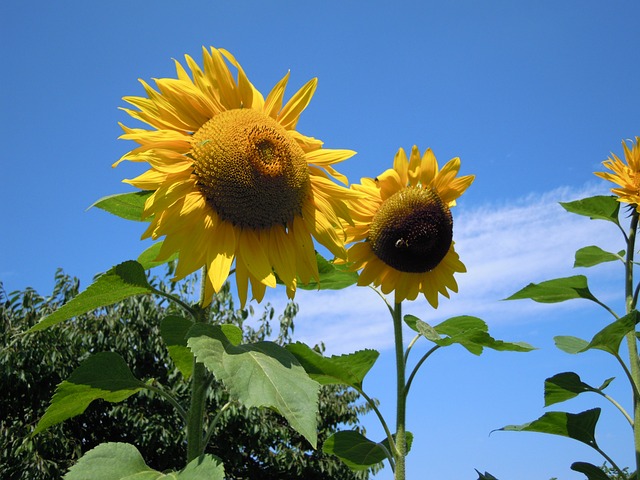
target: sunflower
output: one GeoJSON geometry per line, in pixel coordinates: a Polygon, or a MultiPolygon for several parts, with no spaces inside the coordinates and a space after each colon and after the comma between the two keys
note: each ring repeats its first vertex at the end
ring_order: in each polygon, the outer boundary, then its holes
{"type": "Polygon", "coordinates": [[[356,242],[348,250],[348,261],[354,270],[362,270],[357,284],[379,286],[384,295],[395,291],[395,303],[405,299],[414,300],[421,291],[433,307],[438,308],[438,292],[448,298],[448,289],[457,293],[457,285],[453,274],[467,271],[453,247],[453,224],[450,208],[473,181],[474,175],[457,177],[460,167],[460,158],[453,158],[440,169],[433,153],[429,148],[422,157],[418,148],[413,146],[409,160],[401,147],[395,156],[393,167],[375,179],[363,178],[360,184],[351,185],[352,189],[363,194],[363,198],[351,202],[354,226],[346,226],[347,242],[356,242]]]}
{"type": "Polygon", "coordinates": [[[595,172],[595,175],[609,181],[617,184],[621,188],[612,188],[611,192],[618,196],[618,201],[627,203],[635,206],[636,210],[640,213],[640,137],[635,137],[635,144],[629,149],[627,143],[623,141],[622,144],[624,150],[625,162],[612,153],[610,158],[603,162],[604,166],[613,172],[595,172]]]}
{"type": "Polygon", "coordinates": [[[208,275],[204,278],[204,305],[210,303],[213,293],[218,292],[234,267],[240,303],[245,304],[250,282],[252,297],[261,302],[267,286],[276,287],[276,273],[287,288],[288,297],[293,298],[298,277],[304,284],[318,277],[313,237],[339,258],[346,256],[343,239],[337,229],[343,220],[350,221],[346,201],[354,197],[354,192],[333,182],[334,178],[346,184],[346,178],[334,170],[332,165],[351,157],[355,151],[323,149],[321,141],[297,132],[296,126],[301,113],[308,105],[316,89],[317,79],[310,80],[282,106],[289,73],[276,84],[266,98],[252,85],[237,61],[228,51],[212,48],[203,48],[203,70],[190,56],[185,55],[188,71],[176,60],[177,78],[154,79],[157,90],[141,80],[147,97],[123,97],[137,109],[122,108],[133,118],[149,125],[150,129],[121,126],[125,133],[119,138],[136,141],[139,146],[124,155],[114,166],[125,160],[148,163],[151,168],[141,175],[124,182],[154,193],[146,200],[143,217],[151,221],[142,238],[164,237],[158,260],[165,260],[177,253],[176,281],[204,266],[208,275]],[[231,65],[237,70],[237,81],[232,74],[231,65]]]}

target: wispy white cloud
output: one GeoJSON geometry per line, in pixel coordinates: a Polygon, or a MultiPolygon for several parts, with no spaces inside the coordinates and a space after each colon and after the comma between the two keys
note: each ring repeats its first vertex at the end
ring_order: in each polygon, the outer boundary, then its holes
{"type": "MultiPolygon", "coordinates": [[[[460,291],[449,300],[442,298],[438,310],[434,311],[423,298],[412,302],[405,302],[406,311],[435,324],[451,316],[464,314],[479,316],[490,324],[503,324],[514,321],[532,323],[545,320],[544,307],[529,301],[507,302],[500,301],[529,283],[582,273],[572,269],[575,250],[588,245],[597,245],[612,251],[622,249],[620,233],[611,223],[591,221],[585,217],[569,214],[559,205],[558,201],[568,201],[602,193],[602,187],[586,186],[579,189],[563,188],[542,194],[532,194],[512,202],[502,204],[490,203],[454,212],[456,248],[468,269],[467,273],[457,276],[460,291]]],[[[324,341],[329,353],[344,353],[364,348],[387,349],[393,346],[392,326],[384,304],[377,294],[368,288],[353,287],[339,291],[299,291],[295,297],[301,308],[296,323],[296,339],[312,344],[324,341]]],[[[607,277],[621,269],[615,264],[598,270],[598,274],[607,277]]],[[[283,303],[282,295],[273,295],[270,301],[277,306],[283,303]]],[[[575,309],[576,303],[569,302],[553,308],[575,309]]]]}

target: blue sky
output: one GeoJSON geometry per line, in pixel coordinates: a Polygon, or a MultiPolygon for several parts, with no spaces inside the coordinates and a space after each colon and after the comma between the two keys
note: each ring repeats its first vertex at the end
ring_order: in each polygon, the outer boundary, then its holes
{"type": "MultiPolygon", "coordinates": [[[[620,140],[640,135],[640,31],[637,27],[640,5],[637,1],[540,1],[342,2],[338,1],[116,2],[1,2],[0,132],[3,148],[0,194],[4,227],[0,233],[0,279],[8,291],[31,286],[43,293],[51,292],[55,268],[62,267],[88,285],[95,274],[138,254],[148,245],[138,240],[144,227],[86,207],[102,196],[131,190],[120,181],[142,171],[135,165],[110,166],[133,145],[115,139],[122,133],[117,122],[133,123],[120,109],[123,96],[144,94],[138,80],[175,75],[172,58],[181,59],[186,52],[199,60],[202,45],[228,48],[240,61],[253,84],[265,93],[290,69],[289,95],[312,77],[320,78],[316,95],[297,126],[301,132],[322,139],[328,148],[351,148],[359,153],[339,167],[353,183],[389,168],[397,148],[431,147],[441,163],[456,155],[462,158],[462,173],[478,176],[454,211],[456,246],[470,272],[459,277],[460,292],[434,312],[423,299],[405,307],[431,324],[462,313],[484,318],[496,338],[527,341],[541,349],[529,354],[487,353],[478,358],[452,346],[427,361],[409,400],[409,428],[417,437],[407,462],[411,478],[476,479],[474,469],[487,470],[502,480],[583,479],[568,467],[574,461],[602,462],[589,448],[566,439],[525,433],[488,433],[504,425],[532,420],[543,413],[542,387],[545,377],[571,369],[596,386],[608,376],[619,376],[610,388],[629,404],[621,373],[603,352],[571,357],[554,349],[552,336],[565,333],[589,338],[610,320],[594,307],[577,303],[550,306],[499,301],[530,282],[574,274],[572,252],[592,243],[615,252],[623,247],[611,227],[564,213],[556,202],[607,193],[609,186],[592,175],[611,151],[621,155],[620,140]]],[[[380,399],[387,416],[393,418],[391,325],[383,305],[365,288],[298,296],[297,338],[313,343],[324,340],[330,352],[341,353],[367,347],[379,348],[383,354],[364,387],[380,399]]],[[[607,406],[598,430],[598,442],[624,465],[631,465],[630,430],[607,406]]],[[[603,300],[618,301],[621,267],[610,264],[587,273],[598,275],[593,288],[603,300]]],[[[588,397],[558,407],[574,413],[601,403],[588,397]]],[[[373,418],[364,418],[373,439],[382,435],[373,418]]],[[[284,303],[284,292],[277,290],[267,298],[276,305],[284,303]]],[[[391,479],[388,467],[376,480],[391,479]]]]}

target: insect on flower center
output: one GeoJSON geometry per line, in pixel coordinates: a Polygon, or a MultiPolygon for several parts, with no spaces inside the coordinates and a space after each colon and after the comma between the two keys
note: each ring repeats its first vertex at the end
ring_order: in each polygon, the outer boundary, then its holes
{"type": "Polygon", "coordinates": [[[268,228],[277,224],[285,224],[301,213],[303,205],[311,190],[308,169],[303,150],[279,122],[256,110],[250,109],[235,109],[220,113],[207,122],[193,135],[191,155],[194,160],[194,172],[198,179],[197,185],[209,204],[221,218],[236,225],[255,229],[268,228]]]}
{"type": "Polygon", "coordinates": [[[383,262],[399,271],[411,273],[423,273],[434,269],[445,257],[452,243],[453,231],[452,217],[448,207],[433,189],[418,187],[409,187],[398,192],[385,200],[374,217],[370,227],[369,240],[373,251],[383,262]]]}

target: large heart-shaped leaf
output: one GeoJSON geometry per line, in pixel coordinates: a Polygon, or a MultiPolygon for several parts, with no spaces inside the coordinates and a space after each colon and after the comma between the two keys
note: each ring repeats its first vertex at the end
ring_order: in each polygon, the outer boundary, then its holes
{"type": "Polygon", "coordinates": [[[295,430],[301,434],[315,447],[317,443],[317,423],[319,383],[311,379],[294,356],[284,348],[272,342],[260,342],[251,344],[235,345],[230,341],[219,326],[196,324],[189,333],[188,345],[198,361],[203,363],[227,388],[232,396],[248,407],[266,407],[273,408],[283,416],[295,430]]]}
{"type": "Polygon", "coordinates": [[[134,377],[121,355],[111,352],[100,352],[86,359],[79,367],[74,370],[68,379],[62,382],[57,388],[50,405],[34,430],[34,435],[53,425],[83,413],[92,401],[102,399],[111,402],[119,402],[134,394],[145,387],[144,383],[134,377]]]}
{"type": "Polygon", "coordinates": [[[104,306],[111,305],[131,296],[139,294],[152,293],[153,289],[147,280],[144,268],[137,261],[126,261],[114,267],[100,276],[86,289],[50,315],[44,317],[36,324],[27,331],[32,332],[44,329],[61,322],[104,306]]]}
{"type": "Polygon", "coordinates": [[[162,480],[224,480],[224,468],[219,458],[209,454],[204,455],[190,462],[185,469],[179,472],[159,472],[148,467],[139,451],[132,444],[111,442],[101,444],[83,455],[64,477],[65,480],[162,480]]]}
{"type": "Polygon", "coordinates": [[[347,430],[345,431],[338,431],[325,440],[322,448],[323,452],[335,455],[339,458],[352,470],[364,470],[387,459],[387,454],[382,446],[378,443],[368,439],[357,431],[347,430]]]}
{"type": "Polygon", "coordinates": [[[303,343],[298,342],[296,343],[287,345],[285,348],[294,355],[307,372],[311,378],[322,384],[341,384],[351,386],[357,389],[362,388],[362,383],[365,376],[372,367],[379,356],[379,352],[368,349],[345,355],[326,357],[318,353],[303,343]]]}

